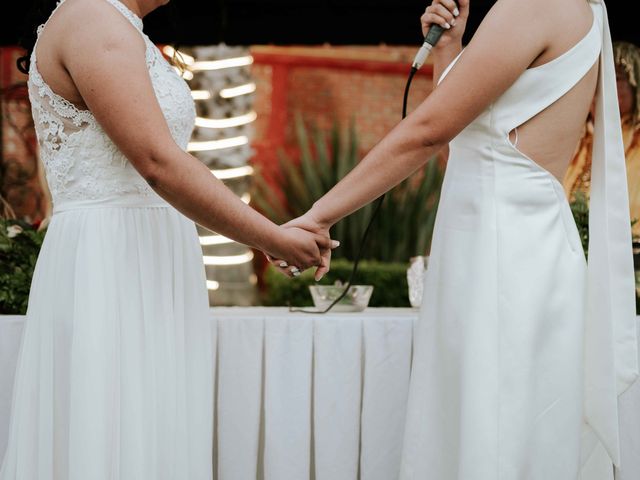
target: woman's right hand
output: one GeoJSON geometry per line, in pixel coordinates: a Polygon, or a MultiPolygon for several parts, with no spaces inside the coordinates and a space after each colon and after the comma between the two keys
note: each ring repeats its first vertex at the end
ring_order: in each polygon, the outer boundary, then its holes
{"type": "Polygon", "coordinates": [[[433,0],[432,4],[428,6],[421,18],[422,32],[425,37],[432,24],[436,24],[442,26],[445,30],[441,38],[433,49],[442,49],[450,45],[457,45],[461,44],[469,13],[469,6],[470,0],[458,0],[457,6],[455,0],[433,0]]]}
{"type": "Polygon", "coordinates": [[[282,271],[293,275],[295,271],[303,271],[312,267],[320,267],[324,265],[323,257],[333,248],[336,248],[337,244],[330,239],[328,235],[308,231],[299,227],[286,227],[282,226],[278,228],[279,234],[277,240],[271,248],[272,251],[266,252],[269,257],[278,259],[278,264],[282,262],[287,265],[282,271]]]}

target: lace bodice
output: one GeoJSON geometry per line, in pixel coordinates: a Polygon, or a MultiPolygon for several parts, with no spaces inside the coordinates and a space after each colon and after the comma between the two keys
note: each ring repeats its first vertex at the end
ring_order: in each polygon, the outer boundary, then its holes
{"type": "MultiPolygon", "coordinates": [[[[29,72],[28,89],[40,151],[54,205],[67,201],[90,200],[101,200],[130,194],[145,196],[156,195],[103,130],[89,110],[81,110],[52,90],[38,71],[35,46],[29,72]]],[[[192,133],[195,119],[195,107],[187,84],[164,58],[158,49],[143,32],[143,21],[117,0],[106,0],[125,16],[143,37],[146,44],[146,62],[155,93],[174,139],[181,148],[185,149],[192,133]]],[[[37,28],[39,37],[46,24],[37,28]]],[[[54,13],[64,1],[60,0],[54,13]]]]}

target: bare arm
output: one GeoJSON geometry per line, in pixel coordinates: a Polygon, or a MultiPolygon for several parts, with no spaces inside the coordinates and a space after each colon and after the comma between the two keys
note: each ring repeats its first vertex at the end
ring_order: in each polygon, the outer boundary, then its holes
{"type": "Polygon", "coordinates": [[[554,4],[549,0],[499,0],[485,19],[459,60],[444,80],[413,113],[400,123],[339,183],[329,192],[315,203],[308,216],[325,229],[385,193],[423,165],[433,155],[459,133],[515,82],[528,66],[545,51],[556,26],[552,24],[552,16],[540,16],[541,3],[547,8],[554,4]]]}
{"type": "Polygon", "coordinates": [[[107,134],[158,194],[195,222],[240,242],[267,252],[303,268],[320,264],[318,244],[325,249],[329,240],[313,233],[311,238],[299,230],[290,234],[273,223],[245,204],[194,157],[182,150],[174,141],[155,95],[145,62],[146,45],[139,33],[105,1],[84,5],[76,4],[76,19],[69,15],[74,27],[63,41],[62,59],[84,101],[107,134]]]}

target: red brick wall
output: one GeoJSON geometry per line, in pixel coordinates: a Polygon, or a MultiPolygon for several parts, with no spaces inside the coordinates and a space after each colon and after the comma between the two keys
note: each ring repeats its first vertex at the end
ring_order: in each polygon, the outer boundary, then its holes
{"type": "MultiPolygon", "coordinates": [[[[253,162],[262,166],[267,175],[275,167],[276,151],[281,148],[288,150],[295,149],[295,137],[293,129],[294,115],[299,112],[305,120],[314,122],[321,127],[329,128],[335,118],[345,126],[353,117],[363,154],[376,144],[401,118],[402,97],[409,66],[416,48],[410,47],[273,47],[255,46],[251,51],[255,59],[253,71],[257,86],[255,105],[258,116],[253,144],[256,151],[253,162]]],[[[409,107],[410,111],[429,94],[432,88],[432,70],[430,65],[426,65],[413,81],[409,107]]]]}

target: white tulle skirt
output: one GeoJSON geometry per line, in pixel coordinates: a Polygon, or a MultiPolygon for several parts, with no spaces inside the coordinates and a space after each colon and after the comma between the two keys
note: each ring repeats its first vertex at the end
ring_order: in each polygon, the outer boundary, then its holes
{"type": "Polygon", "coordinates": [[[56,213],[52,218],[34,275],[28,311],[16,374],[8,447],[0,471],[0,480],[196,480],[212,478],[213,384],[212,339],[204,270],[195,224],[168,206],[76,208],[56,213]]]}

